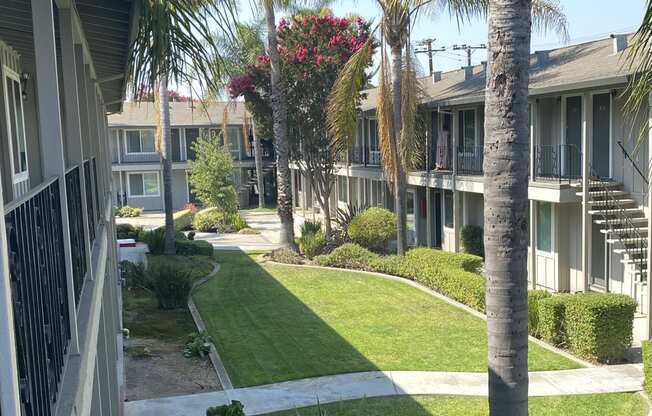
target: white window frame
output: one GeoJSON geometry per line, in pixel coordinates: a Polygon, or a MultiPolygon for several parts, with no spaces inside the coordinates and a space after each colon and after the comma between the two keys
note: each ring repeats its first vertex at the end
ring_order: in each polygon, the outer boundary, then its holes
{"type": "MultiPolygon", "coordinates": [[[[408,246],[417,246],[419,238],[418,231],[418,217],[419,211],[417,194],[416,190],[412,189],[408,189],[406,193],[406,216],[408,215],[407,208],[407,198],[412,198],[413,204],[413,217],[414,233],[411,240],[407,242],[408,246]]],[[[408,236],[408,240],[409,240],[409,228],[408,221],[406,221],[406,233],[408,236]]]]}
{"type": "Polygon", "coordinates": [[[124,129],[124,151],[126,155],[152,155],[157,154],[156,149],[156,129],[151,129],[146,128],[142,129],[124,129]],[[142,152],[144,151],[136,152],[130,152],[128,144],[128,137],[127,133],[129,132],[138,131],[139,135],[140,147],[141,151],[143,147],[142,142],[142,131],[151,131],[154,131],[154,152],[142,152]]]}
{"type": "Polygon", "coordinates": [[[137,172],[127,172],[127,193],[129,198],[157,198],[161,196],[161,180],[160,176],[159,171],[139,171],[137,172]],[[131,189],[130,182],[131,184],[130,177],[133,175],[141,175],[141,179],[143,182],[143,191],[145,190],[144,179],[144,174],[155,174],[157,179],[157,189],[158,191],[156,195],[136,195],[132,194],[131,189]]]}
{"type": "Polygon", "coordinates": [[[535,247],[537,255],[553,258],[556,251],[556,207],[554,203],[546,201],[536,201],[536,205],[535,209],[536,211],[535,234],[535,247]],[[540,224],[539,217],[539,204],[548,204],[550,208],[550,237],[550,251],[543,250],[539,246],[539,228],[540,224]]]}
{"type": "MultiPolygon", "coordinates": [[[[22,86],[19,74],[7,66],[3,66],[2,71],[6,117],[7,129],[7,136],[9,140],[8,146],[9,150],[10,164],[12,179],[12,184],[17,184],[25,181],[29,179],[29,161],[27,156],[25,160],[25,168],[22,172],[15,173],[14,156],[15,149],[13,147],[13,139],[10,126],[11,124],[9,106],[9,91],[7,81],[8,78],[18,83],[19,89],[19,94],[22,100],[22,86]]],[[[22,128],[25,144],[25,151],[27,155],[27,140],[25,126],[24,106],[21,102],[22,122],[22,128]]],[[[17,126],[18,120],[15,120],[17,126]]]]}
{"type": "MultiPolygon", "coordinates": [[[[468,111],[473,111],[474,131],[473,137],[474,141],[474,151],[479,145],[479,130],[478,126],[479,118],[479,113],[478,108],[474,107],[464,107],[459,109],[458,108],[457,124],[459,125],[459,120],[462,119],[463,126],[462,131],[455,132],[461,136],[458,139],[458,147],[457,152],[466,156],[474,156],[473,152],[469,152],[464,145],[464,133],[466,129],[466,119],[462,114],[468,111]],[[461,143],[463,151],[461,153],[459,149],[461,143]]],[[[455,126],[456,130],[457,128],[458,126],[455,126]]]]}

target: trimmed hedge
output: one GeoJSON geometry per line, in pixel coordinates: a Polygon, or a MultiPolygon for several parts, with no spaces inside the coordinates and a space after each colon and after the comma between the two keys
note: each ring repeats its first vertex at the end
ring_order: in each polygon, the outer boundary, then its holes
{"type": "Polygon", "coordinates": [[[115,216],[125,218],[133,218],[141,216],[143,214],[144,210],[143,208],[133,207],[131,207],[127,205],[123,206],[115,209],[115,216]]]}
{"type": "Polygon", "coordinates": [[[540,300],[548,298],[552,296],[550,292],[543,290],[533,290],[528,292],[528,333],[533,336],[538,337],[539,335],[539,302],[540,300]]]}
{"type": "Polygon", "coordinates": [[[396,236],[396,217],[392,212],[383,208],[373,207],[364,210],[353,218],[347,229],[347,233],[353,242],[371,250],[378,252],[385,252],[388,243],[396,236]]]}
{"type": "Polygon", "coordinates": [[[176,248],[176,252],[178,255],[191,256],[197,255],[208,256],[210,257],[213,256],[214,250],[213,246],[206,241],[200,240],[188,240],[176,239],[175,242],[176,248]]]}
{"type": "Polygon", "coordinates": [[[444,267],[455,269],[461,269],[468,272],[477,273],[483,265],[483,260],[481,257],[465,253],[460,253],[448,252],[437,249],[425,248],[416,248],[409,251],[406,255],[407,258],[415,261],[426,262],[433,266],[444,267]]]}
{"type": "Polygon", "coordinates": [[[644,383],[643,385],[645,390],[649,396],[652,396],[652,340],[646,340],[642,342],[643,373],[644,371],[644,383]]]}
{"type": "Polygon", "coordinates": [[[636,309],[636,302],[630,297],[626,295],[607,293],[578,293],[557,295],[539,301],[539,333],[543,339],[556,345],[565,347],[575,354],[588,360],[604,363],[616,362],[622,360],[631,346],[634,314],[636,309]]]}
{"type": "Polygon", "coordinates": [[[192,224],[193,229],[202,232],[213,232],[219,229],[223,225],[224,219],[224,214],[215,208],[207,208],[196,213],[193,219],[192,224]]]}
{"type": "Polygon", "coordinates": [[[189,208],[173,213],[174,227],[176,231],[183,231],[188,230],[192,228],[192,224],[195,214],[189,208]]]}
{"type": "Polygon", "coordinates": [[[356,244],[348,243],[337,248],[327,255],[323,255],[315,257],[315,262],[321,266],[345,268],[361,270],[369,270],[369,266],[373,261],[379,259],[378,255],[356,244]]]}
{"type": "Polygon", "coordinates": [[[478,226],[472,225],[467,225],[461,228],[460,236],[464,250],[467,253],[479,256],[484,257],[484,249],[483,228],[478,226]]]}

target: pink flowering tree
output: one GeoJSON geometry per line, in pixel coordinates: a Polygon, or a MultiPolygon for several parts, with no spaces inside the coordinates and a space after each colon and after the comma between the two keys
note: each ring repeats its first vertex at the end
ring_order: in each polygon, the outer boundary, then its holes
{"type": "MultiPolygon", "coordinates": [[[[287,93],[289,133],[292,160],[299,165],[303,173],[310,183],[317,201],[326,219],[324,225],[326,235],[330,237],[331,232],[329,199],[335,182],[334,169],[338,151],[333,146],[327,129],[326,108],[329,95],[340,71],[352,55],[365,45],[370,35],[370,25],[361,18],[343,18],[330,15],[302,15],[280,20],[277,31],[283,79],[287,93]]],[[[268,55],[262,55],[255,65],[249,66],[245,74],[233,77],[229,85],[229,93],[233,98],[240,97],[244,98],[258,125],[271,136],[271,93],[268,55]]]]}

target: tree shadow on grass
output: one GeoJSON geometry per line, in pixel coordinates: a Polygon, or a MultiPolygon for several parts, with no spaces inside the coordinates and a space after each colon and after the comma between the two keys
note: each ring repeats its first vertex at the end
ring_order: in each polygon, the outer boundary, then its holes
{"type": "MultiPolygon", "coordinates": [[[[377,371],[381,370],[318,315],[284,286],[249,255],[241,251],[217,251],[216,257],[221,266],[219,274],[195,292],[194,298],[203,319],[235,387],[255,386],[313,377],[356,372],[377,371]]],[[[377,373],[371,382],[377,389],[375,395],[385,395],[401,391],[385,374],[377,373]]],[[[342,382],[337,392],[324,391],[325,396],[344,399],[355,397],[356,383],[342,382]]],[[[320,395],[317,381],[312,399],[316,400],[320,395]]],[[[297,403],[306,403],[311,397],[305,397],[297,403]]],[[[292,388],[292,381],[287,386],[292,388]]]]}

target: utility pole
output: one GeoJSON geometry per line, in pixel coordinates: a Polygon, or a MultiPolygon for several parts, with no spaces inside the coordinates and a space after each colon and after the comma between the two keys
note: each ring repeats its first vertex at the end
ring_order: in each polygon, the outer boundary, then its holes
{"type": "Polygon", "coordinates": [[[433,61],[434,53],[444,51],[446,50],[445,46],[437,49],[433,49],[433,42],[436,40],[433,38],[429,38],[420,41],[416,44],[420,47],[414,50],[415,55],[422,54],[428,54],[429,64],[429,73],[431,77],[434,72],[434,63],[433,61]]]}
{"type": "Polygon", "coordinates": [[[487,48],[486,44],[472,45],[468,45],[465,44],[461,45],[453,45],[452,49],[455,50],[463,50],[466,52],[467,58],[467,66],[471,66],[471,56],[474,51],[474,50],[483,49],[487,49],[487,48]]]}

